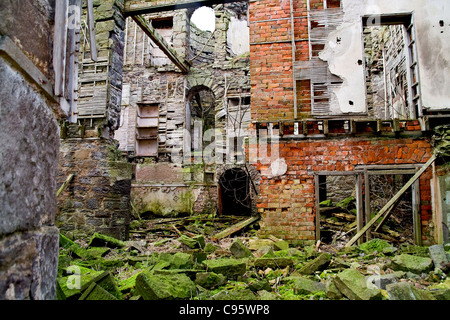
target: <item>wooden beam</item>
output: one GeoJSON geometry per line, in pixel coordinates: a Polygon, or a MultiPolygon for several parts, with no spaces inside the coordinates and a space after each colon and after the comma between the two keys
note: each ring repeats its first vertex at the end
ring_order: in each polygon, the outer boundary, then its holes
{"type": "Polygon", "coordinates": [[[379,231],[390,216],[393,211],[398,205],[400,202],[401,196],[386,212],[383,218],[376,228],[375,227],[374,231],[377,232],[379,231]]]}
{"type": "Polygon", "coordinates": [[[146,20],[143,16],[132,16],[132,18],[136,23],[144,32],[167,56],[183,73],[188,73],[190,68],[190,64],[176,53],[174,50],[165,40],[146,20]]]}
{"type": "Polygon", "coordinates": [[[87,8],[88,24],[89,32],[90,44],[91,58],[94,62],[98,62],[97,47],[96,42],[95,23],[93,9],[93,0],[87,0],[87,8]]]}
{"type": "Polygon", "coordinates": [[[418,171],[414,169],[400,169],[398,170],[390,169],[388,170],[384,170],[368,171],[368,174],[369,176],[374,175],[412,175],[416,173],[418,171]]]}
{"type": "Polygon", "coordinates": [[[308,175],[313,175],[322,176],[320,175],[329,176],[347,176],[351,175],[353,176],[357,175],[361,173],[361,171],[307,171],[308,175]]]}
{"type": "MultiPolygon", "coordinates": [[[[366,168],[364,171],[364,194],[365,198],[364,202],[365,208],[365,222],[370,221],[371,212],[370,199],[371,201],[370,192],[370,182],[369,178],[368,171],[366,168]]],[[[371,239],[371,237],[370,232],[366,232],[366,239],[367,241],[371,239]]]]}
{"type": "Polygon", "coordinates": [[[420,215],[421,211],[420,198],[420,182],[421,181],[417,180],[416,181],[412,186],[412,201],[413,223],[413,228],[414,232],[415,244],[419,246],[422,246],[422,228],[420,215]]]}
{"type": "Polygon", "coordinates": [[[217,234],[213,237],[213,240],[216,241],[224,238],[230,236],[230,235],[239,231],[251,224],[260,219],[259,215],[258,217],[252,217],[243,221],[240,222],[232,226],[217,234]]]}
{"type": "Polygon", "coordinates": [[[53,54],[53,61],[55,85],[55,95],[59,97],[64,96],[65,88],[64,89],[65,81],[66,50],[67,42],[68,14],[68,0],[55,1],[55,18],[53,54]]]}
{"type": "Polygon", "coordinates": [[[73,178],[74,176],[74,174],[70,174],[66,180],[62,185],[57,192],[57,197],[59,197],[61,193],[65,190],[73,178]]]}
{"type": "Polygon", "coordinates": [[[360,230],[346,245],[346,247],[350,247],[381,217],[385,214],[388,209],[400,198],[403,194],[428,168],[436,159],[436,155],[433,155],[423,166],[406,184],[385,206],[381,209],[379,213],[360,230]]]}
{"type": "Polygon", "coordinates": [[[125,1],[124,15],[127,17],[152,13],[156,13],[176,10],[194,8],[194,9],[199,8],[203,6],[210,6],[220,4],[239,2],[242,2],[246,0],[186,0],[182,1],[172,1],[171,3],[161,4],[155,4],[150,1],[148,1],[141,6],[142,7],[133,8],[127,3],[130,1],[125,1]]]}
{"type": "MultiPolygon", "coordinates": [[[[363,183],[362,182],[363,178],[363,174],[358,174],[356,177],[356,198],[357,218],[357,229],[358,231],[362,229],[364,225],[364,215],[363,196],[362,187],[363,183]]],[[[359,240],[358,238],[359,244],[362,244],[363,238],[360,238],[359,240]]]]}
{"type": "Polygon", "coordinates": [[[316,232],[315,230],[316,237],[316,241],[320,241],[320,201],[319,197],[320,191],[320,184],[319,175],[315,175],[314,177],[315,185],[315,226],[316,232]]]}
{"type": "Polygon", "coordinates": [[[397,164],[395,165],[357,165],[355,166],[355,170],[361,170],[365,169],[370,170],[399,170],[406,169],[404,170],[419,168],[423,166],[420,164],[397,164]]]}

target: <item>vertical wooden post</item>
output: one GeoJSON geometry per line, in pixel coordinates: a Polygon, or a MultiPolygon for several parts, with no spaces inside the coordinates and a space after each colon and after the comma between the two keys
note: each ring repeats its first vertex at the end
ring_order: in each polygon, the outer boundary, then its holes
{"type": "Polygon", "coordinates": [[[96,40],[95,27],[95,23],[93,9],[93,0],[87,0],[87,7],[88,25],[89,31],[90,43],[91,59],[95,62],[99,61],[98,60],[97,49],[96,40]]]}
{"type": "MultiPolygon", "coordinates": [[[[364,205],[365,217],[365,221],[366,223],[371,220],[371,216],[370,195],[370,183],[368,171],[367,169],[364,169],[364,186],[365,198],[364,205]]],[[[367,241],[371,239],[371,235],[369,231],[369,229],[366,233],[366,239],[367,241]]]]}
{"type": "Polygon", "coordinates": [[[314,177],[315,191],[315,221],[316,237],[316,241],[320,241],[320,218],[319,193],[320,195],[319,175],[315,173],[314,177]]]}
{"type": "Polygon", "coordinates": [[[64,96],[65,88],[65,76],[66,54],[67,39],[68,19],[68,0],[61,0],[55,2],[55,26],[53,54],[53,62],[55,77],[55,95],[60,97],[64,96]]]}
{"type": "Polygon", "coordinates": [[[422,245],[421,220],[420,215],[421,211],[420,200],[420,179],[419,179],[414,182],[414,183],[411,188],[412,188],[412,204],[413,226],[413,230],[415,242],[415,244],[420,246],[422,245]]]}
{"type": "MultiPolygon", "coordinates": [[[[357,231],[359,232],[364,226],[364,213],[363,200],[362,185],[363,175],[361,174],[357,174],[356,177],[356,195],[357,217],[357,231]]],[[[362,244],[364,241],[363,237],[358,238],[358,244],[362,244]]]]}
{"type": "Polygon", "coordinates": [[[432,190],[431,188],[432,200],[432,209],[434,218],[433,220],[435,224],[435,232],[434,237],[435,243],[440,244],[444,244],[443,229],[443,214],[442,205],[441,192],[439,180],[436,171],[435,162],[432,166],[432,170],[433,176],[431,182],[432,190]]]}

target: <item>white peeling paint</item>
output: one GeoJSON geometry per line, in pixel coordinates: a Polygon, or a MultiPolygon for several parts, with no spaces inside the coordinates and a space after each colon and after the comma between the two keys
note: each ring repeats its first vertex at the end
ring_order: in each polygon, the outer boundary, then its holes
{"type": "MultiPolygon", "coordinates": [[[[364,61],[364,51],[362,37],[362,17],[371,15],[407,13],[414,13],[417,41],[418,58],[423,107],[433,110],[450,110],[450,80],[448,76],[450,72],[450,0],[343,0],[342,4],[344,12],[343,23],[337,30],[329,35],[329,40],[320,58],[329,63],[330,72],[342,78],[344,82],[340,88],[334,90],[335,98],[332,102],[331,109],[333,113],[357,113],[366,112],[366,100],[364,67],[358,64],[358,60],[364,61]],[[341,39],[340,43],[336,42],[337,37],[341,39]],[[443,27],[439,22],[443,21],[443,27]]],[[[374,18],[371,23],[376,24],[378,19],[374,18]]]]}

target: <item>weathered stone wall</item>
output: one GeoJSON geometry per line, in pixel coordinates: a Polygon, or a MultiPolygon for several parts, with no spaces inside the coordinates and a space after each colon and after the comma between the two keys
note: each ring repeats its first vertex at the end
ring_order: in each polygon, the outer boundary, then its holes
{"type": "Polygon", "coordinates": [[[74,134],[69,134],[67,139],[61,139],[60,159],[59,164],[58,183],[62,184],[71,173],[75,175],[69,186],[58,199],[58,213],[56,221],[57,225],[66,236],[76,239],[87,239],[95,232],[107,234],[124,240],[128,239],[128,233],[131,209],[130,204],[130,194],[132,171],[132,165],[121,160],[116,148],[115,142],[100,138],[74,138],[74,134]]]}
{"type": "Polygon", "coordinates": [[[115,132],[115,137],[120,143],[120,150],[125,151],[132,157],[136,157],[136,121],[139,105],[152,104],[158,106],[158,155],[151,158],[141,157],[133,158],[136,165],[136,175],[132,189],[132,202],[138,213],[152,213],[160,215],[174,215],[195,212],[214,211],[217,205],[217,189],[216,184],[219,178],[217,167],[205,168],[200,164],[185,166],[172,158],[173,155],[182,156],[185,136],[186,120],[186,104],[193,93],[200,89],[211,90],[215,100],[216,128],[227,129],[229,134],[236,134],[239,128],[245,130],[250,122],[250,111],[248,101],[241,100],[242,106],[228,104],[228,96],[238,100],[240,96],[248,98],[250,88],[249,77],[249,60],[247,55],[237,57],[231,52],[227,38],[230,17],[247,13],[238,5],[233,5],[229,11],[227,6],[219,5],[214,7],[216,14],[216,29],[214,33],[200,30],[188,20],[194,11],[189,9],[146,15],[147,19],[172,19],[173,25],[170,39],[166,39],[178,54],[192,63],[191,71],[183,75],[170,61],[165,65],[155,66],[151,64],[152,57],[148,49],[149,39],[131,19],[127,19],[127,49],[125,53],[126,61],[123,78],[124,89],[121,127],[115,132]],[[243,115],[242,123],[237,124],[234,119],[243,115]],[[235,118],[227,117],[226,107],[235,118]]]}
{"type": "MultiPolygon", "coordinates": [[[[86,25],[81,24],[85,31],[81,33],[79,63],[79,84],[78,118],[80,125],[69,125],[65,122],[61,127],[61,153],[59,161],[58,183],[60,186],[71,173],[76,175],[58,201],[57,224],[67,236],[87,239],[96,231],[122,239],[128,239],[128,228],[131,210],[129,197],[131,188],[132,166],[121,159],[116,144],[112,139],[115,130],[119,128],[122,96],[122,75],[125,32],[125,20],[122,14],[123,0],[108,0],[106,1],[94,1],[94,13],[96,40],[98,52],[98,62],[92,61],[86,25]]],[[[86,6],[84,2],[82,21],[86,21],[86,6]]]]}
{"type": "Polygon", "coordinates": [[[55,299],[59,235],[58,230],[54,225],[56,209],[56,175],[59,141],[57,120],[60,106],[46,92],[46,81],[52,81],[52,27],[54,12],[53,1],[25,1],[2,1],[0,8],[0,137],[2,144],[0,152],[0,300],[46,300],[55,299]],[[30,74],[38,75],[44,82],[40,83],[34,82],[30,74]]]}

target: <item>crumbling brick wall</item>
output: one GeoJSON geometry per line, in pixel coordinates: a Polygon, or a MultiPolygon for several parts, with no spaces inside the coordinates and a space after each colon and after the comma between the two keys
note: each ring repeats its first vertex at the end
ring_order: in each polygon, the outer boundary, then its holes
{"type": "MultiPolygon", "coordinates": [[[[293,83],[296,62],[311,69],[307,72],[324,72],[307,63],[311,56],[317,56],[323,48],[312,46],[310,51],[310,37],[309,30],[318,22],[307,18],[310,12],[321,12],[324,8],[324,4],[333,9],[341,7],[341,1],[331,1],[313,0],[293,1],[293,11],[289,0],[280,1],[265,0],[250,3],[250,34],[251,52],[250,59],[252,103],[251,111],[255,129],[266,128],[270,125],[289,134],[273,146],[280,150],[280,158],[286,161],[288,171],[277,177],[268,177],[263,174],[260,183],[261,192],[258,198],[258,209],[262,217],[262,233],[275,235],[294,242],[316,242],[315,209],[315,193],[314,172],[323,171],[353,171],[356,165],[379,164],[409,164],[424,163],[431,157],[432,149],[429,139],[425,137],[416,139],[390,134],[379,137],[384,125],[374,129],[367,128],[358,129],[358,124],[347,119],[334,128],[334,123],[338,123],[331,112],[322,114],[320,119],[315,118],[311,109],[312,92],[310,79],[305,77],[293,83]],[[311,122],[299,122],[299,131],[295,132],[293,121],[301,119],[311,119],[311,122]],[[294,87],[297,95],[297,119],[294,118],[294,87]],[[294,19],[294,31],[292,37],[291,12],[294,19]],[[364,137],[372,131],[372,137],[364,137]],[[295,51],[292,47],[292,40],[295,44],[295,51]],[[289,119],[290,123],[282,122],[289,119]],[[316,139],[309,139],[315,135],[316,139]]],[[[430,223],[432,215],[430,182],[431,174],[429,169],[420,179],[422,238],[424,244],[433,243],[433,231],[430,223]]],[[[412,130],[420,134],[420,126],[418,120],[402,123],[391,123],[389,131],[412,130]]],[[[263,163],[260,158],[256,167],[262,173],[269,171],[271,163],[263,163]]],[[[371,113],[359,119],[370,118],[371,113]]]]}
{"type": "MultiPolygon", "coordinates": [[[[309,172],[324,171],[353,171],[356,165],[383,164],[413,164],[426,162],[431,156],[432,149],[430,143],[425,139],[376,139],[351,138],[347,139],[309,140],[302,141],[288,140],[279,142],[280,158],[284,158],[287,164],[287,170],[286,174],[277,178],[269,178],[262,176],[260,188],[261,193],[258,199],[258,210],[262,216],[263,232],[296,242],[310,243],[315,241],[315,207],[314,176],[309,172]]],[[[432,243],[432,237],[427,229],[431,218],[431,192],[430,188],[431,170],[428,170],[420,179],[421,201],[421,215],[423,231],[423,243],[432,243]]],[[[259,170],[263,170],[266,165],[259,162],[257,166],[259,170]]]]}

